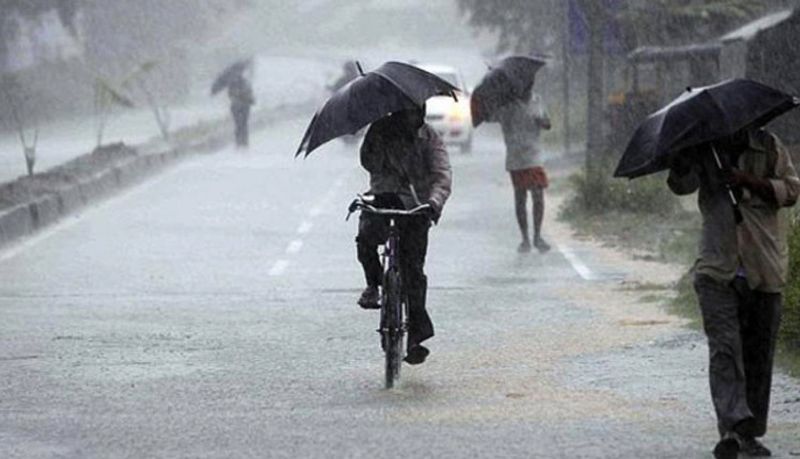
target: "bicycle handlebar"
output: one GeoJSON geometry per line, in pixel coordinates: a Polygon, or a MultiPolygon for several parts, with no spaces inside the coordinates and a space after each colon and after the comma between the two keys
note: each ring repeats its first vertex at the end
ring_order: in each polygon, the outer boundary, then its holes
{"type": "Polygon", "coordinates": [[[353,213],[358,210],[377,215],[395,217],[407,217],[421,214],[422,212],[431,208],[431,204],[423,204],[412,209],[407,210],[379,208],[366,203],[361,197],[359,197],[351,203],[346,220],[348,220],[353,213]]]}

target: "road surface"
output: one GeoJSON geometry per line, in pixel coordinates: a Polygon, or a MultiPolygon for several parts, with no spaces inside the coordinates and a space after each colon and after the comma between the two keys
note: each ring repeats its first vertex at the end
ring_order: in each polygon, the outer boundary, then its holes
{"type": "MultiPolygon", "coordinates": [[[[576,240],[553,216],[564,176],[557,169],[546,232],[555,249],[546,255],[517,255],[517,234],[500,145],[495,138],[479,139],[473,156],[453,155],[455,190],[440,225],[432,230],[428,269],[430,280],[429,307],[437,328],[428,363],[404,370],[398,389],[382,390],[382,364],[375,311],[362,311],[354,304],[363,283],[353,241],[357,221],[343,221],[351,196],[364,189],[365,177],[357,165],[354,147],[337,142],[304,161],[291,159],[306,122],[296,119],[255,134],[250,154],[228,150],[189,161],[0,254],[0,457],[442,457],[708,457],[716,435],[706,377],[706,348],[702,336],[662,310],[658,301],[669,292],[661,285],[674,278],[675,268],[635,260],[587,241],[576,240]]],[[[800,383],[783,375],[776,379],[769,444],[780,458],[800,453],[800,383]]]]}

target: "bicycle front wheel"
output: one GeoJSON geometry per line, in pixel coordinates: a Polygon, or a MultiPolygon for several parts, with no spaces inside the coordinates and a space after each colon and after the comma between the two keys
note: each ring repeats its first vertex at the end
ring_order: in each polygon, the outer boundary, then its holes
{"type": "Polygon", "coordinates": [[[402,358],[403,342],[404,335],[403,326],[400,278],[399,271],[392,269],[385,274],[383,287],[382,318],[382,336],[385,355],[385,387],[390,390],[399,376],[402,358]]]}

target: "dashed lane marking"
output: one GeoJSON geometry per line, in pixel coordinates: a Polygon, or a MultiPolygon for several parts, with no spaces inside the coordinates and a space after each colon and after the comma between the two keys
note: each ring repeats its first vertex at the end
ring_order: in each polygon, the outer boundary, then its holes
{"type": "MultiPolygon", "coordinates": [[[[328,190],[320,201],[309,210],[307,219],[301,222],[297,230],[297,234],[304,235],[310,232],[313,227],[312,220],[322,214],[324,210],[329,208],[338,191],[345,184],[345,175],[338,178],[328,190]]],[[[288,260],[283,259],[275,262],[269,272],[269,276],[275,277],[283,275],[290,263],[288,260]]],[[[290,242],[285,251],[287,255],[294,255],[301,251],[304,244],[302,239],[298,238],[290,242]]]]}
{"type": "Polygon", "coordinates": [[[273,265],[268,274],[273,277],[280,276],[285,272],[289,265],[289,260],[279,260],[273,265]]]}
{"type": "Polygon", "coordinates": [[[313,228],[313,224],[309,221],[305,221],[301,223],[301,224],[298,228],[297,233],[303,235],[309,233],[312,228],[313,228]]]}
{"type": "Polygon", "coordinates": [[[299,239],[296,240],[292,241],[288,246],[286,250],[287,255],[288,254],[295,254],[299,252],[302,248],[303,246],[303,241],[299,239]]]}

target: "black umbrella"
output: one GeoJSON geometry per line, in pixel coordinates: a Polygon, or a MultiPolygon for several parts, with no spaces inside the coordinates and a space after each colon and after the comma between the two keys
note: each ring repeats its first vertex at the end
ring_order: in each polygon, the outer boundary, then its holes
{"type": "Polygon", "coordinates": [[[252,66],[252,58],[248,58],[236,62],[230,65],[217,76],[212,85],[211,94],[215,95],[227,87],[236,79],[242,76],[247,69],[252,66]]]}
{"type": "Polygon", "coordinates": [[[522,98],[526,90],[533,85],[537,71],[546,64],[543,60],[534,57],[520,56],[512,56],[502,60],[497,66],[491,68],[474,91],[471,97],[472,125],[477,126],[491,117],[497,110],[514,101],[522,98]]]}
{"type": "Polygon", "coordinates": [[[423,106],[428,98],[438,95],[449,95],[455,98],[455,93],[458,89],[439,77],[411,65],[395,62],[387,62],[377,69],[361,75],[334,93],[313,118],[295,155],[300,155],[304,150],[306,156],[323,144],[335,138],[349,134],[353,134],[365,126],[397,111],[423,106]]]}
{"type": "MultiPolygon", "coordinates": [[[[798,106],[798,99],[788,94],[754,81],[743,79],[732,79],[710,86],[695,89],[689,88],[670,104],[649,116],[636,130],[617,166],[614,176],[634,178],[668,169],[674,155],[684,150],[730,136],[744,129],[761,127],[780,115],[798,106]]],[[[716,154],[713,145],[711,151],[716,154]]]]}

